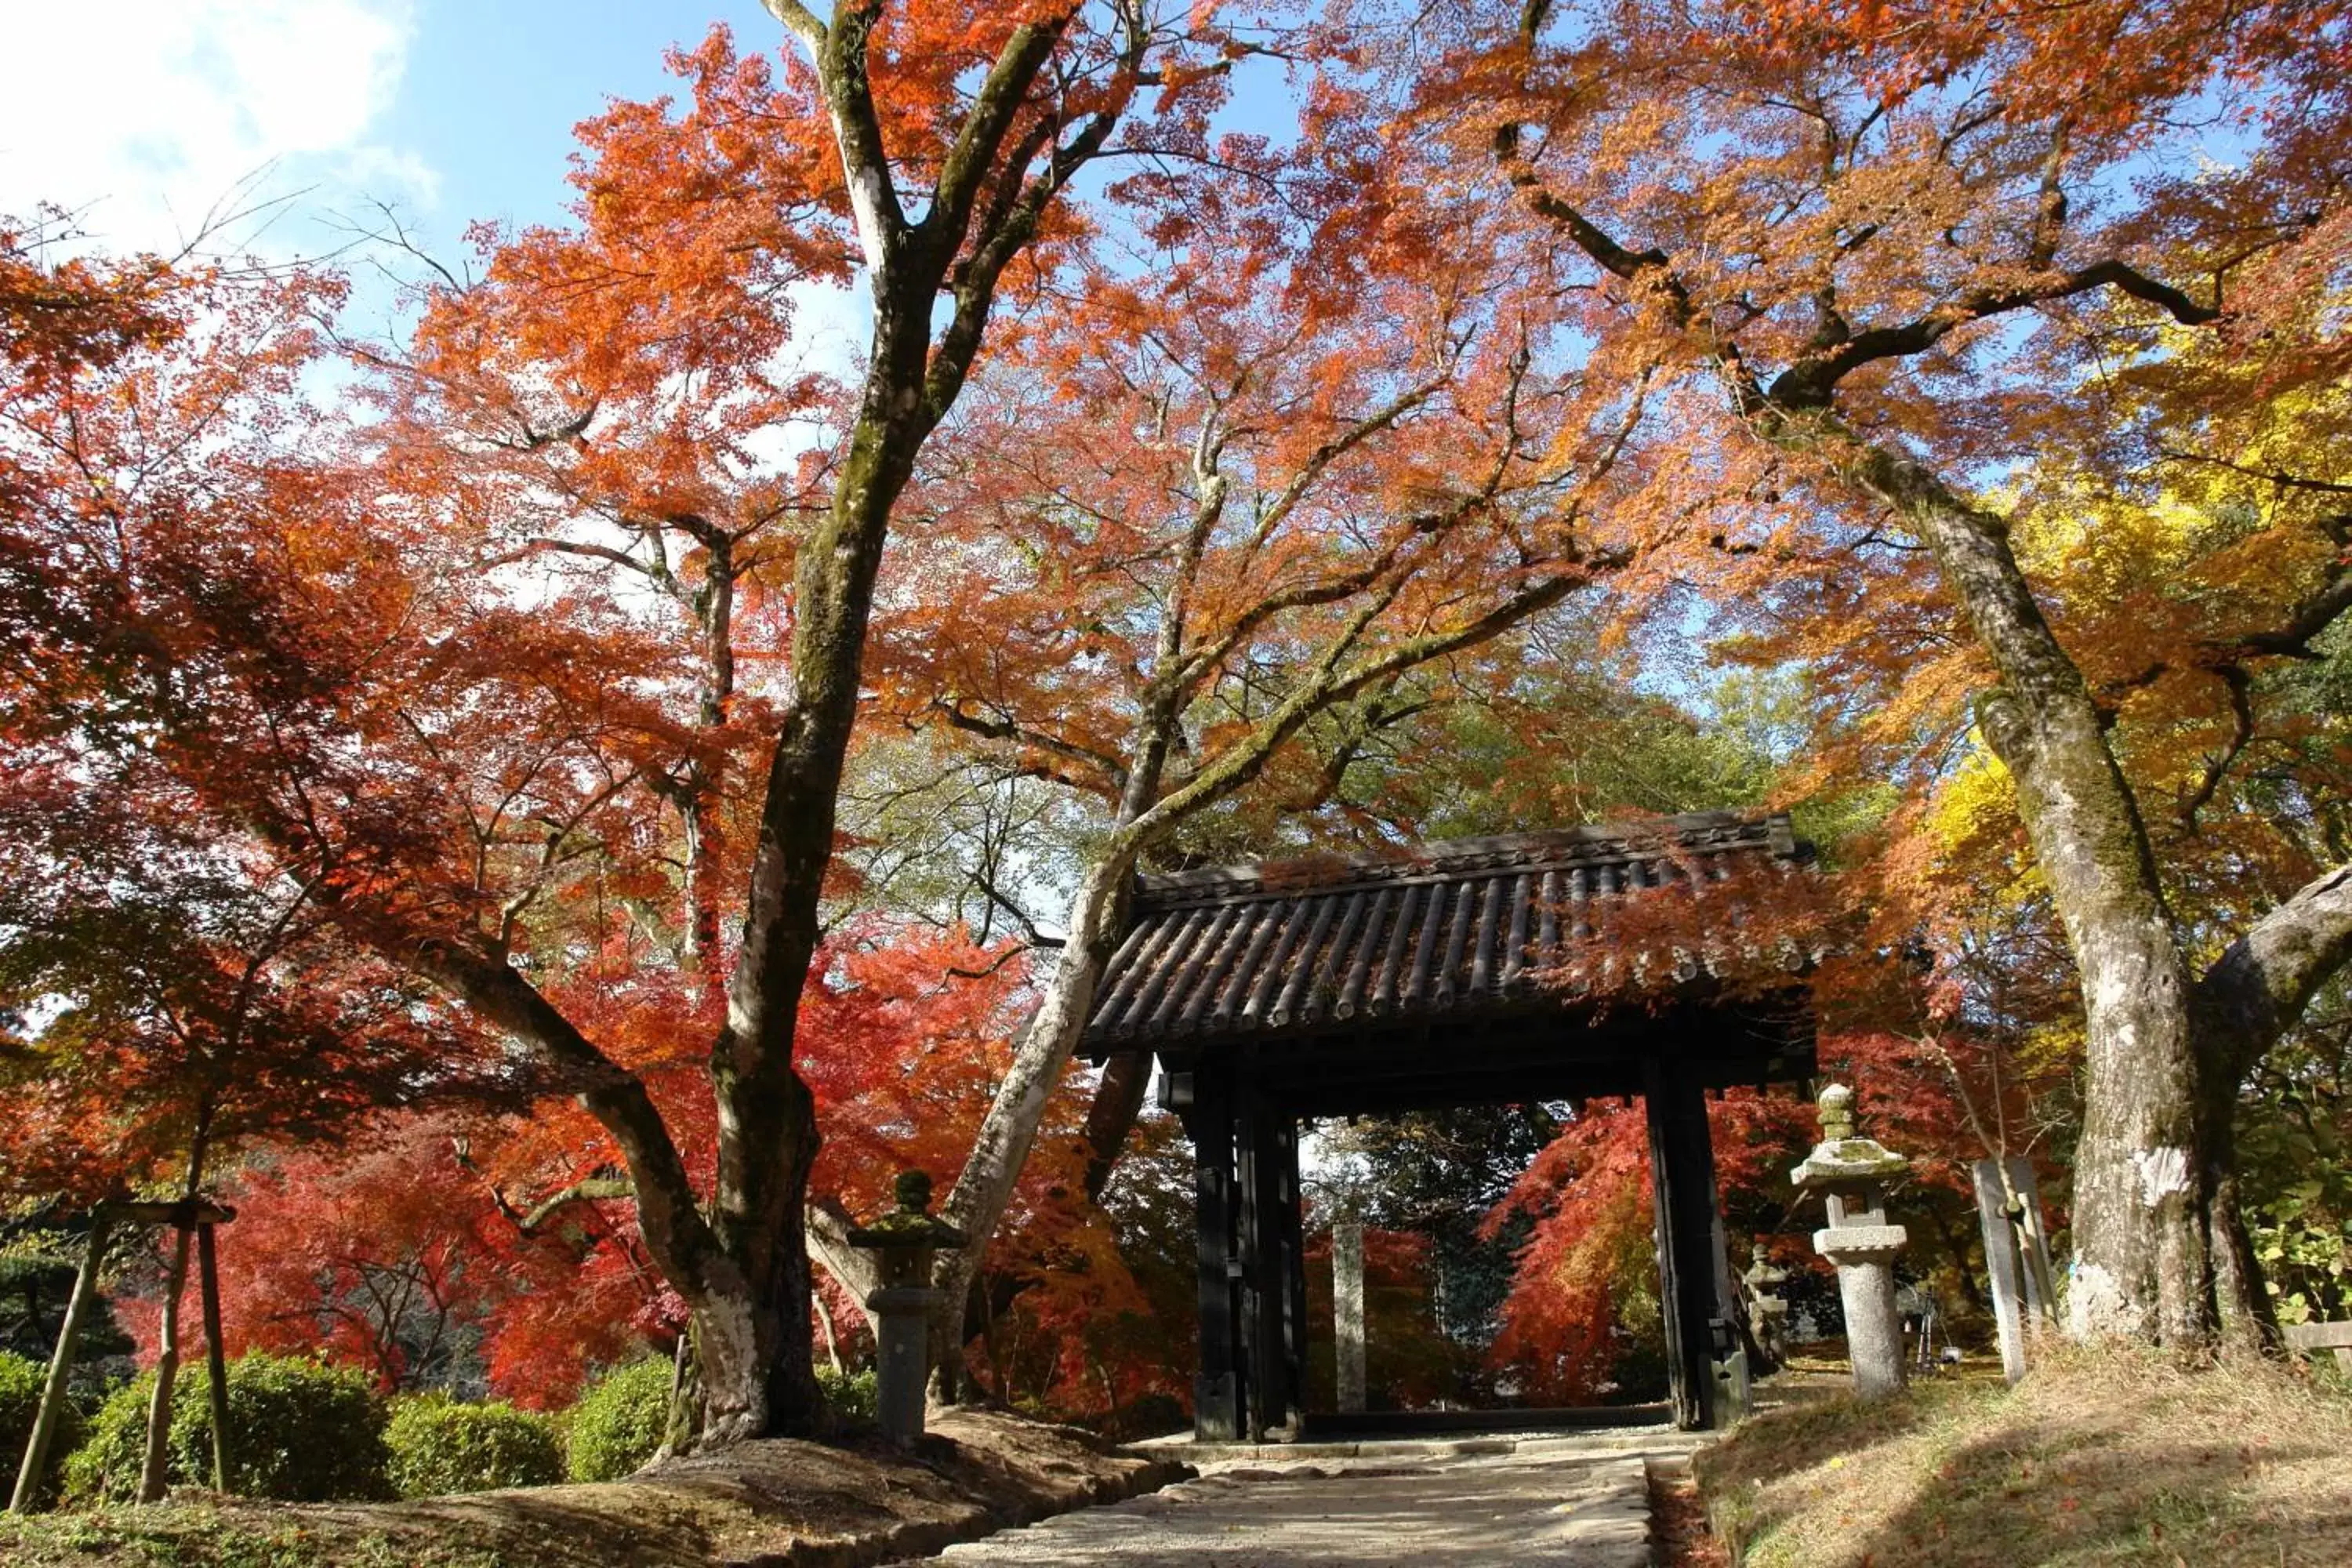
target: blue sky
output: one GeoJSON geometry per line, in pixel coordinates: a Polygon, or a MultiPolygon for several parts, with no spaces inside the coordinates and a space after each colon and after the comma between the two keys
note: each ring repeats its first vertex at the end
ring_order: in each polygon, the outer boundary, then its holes
{"type": "Polygon", "coordinates": [[[0,56],[0,212],[19,213],[46,199],[83,212],[85,226],[111,249],[170,246],[249,175],[270,195],[300,193],[263,240],[269,251],[313,254],[331,243],[329,216],[378,199],[398,205],[437,254],[455,256],[465,224],[477,217],[541,220],[560,216],[572,126],[614,97],[644,97],[670,90],[662,56],[671,44],[697,42],[715,21],[729,22],[745,46],[776,47],[782,29],[751,0],[13,0],[5,26],[11,47],[0,56]]]}

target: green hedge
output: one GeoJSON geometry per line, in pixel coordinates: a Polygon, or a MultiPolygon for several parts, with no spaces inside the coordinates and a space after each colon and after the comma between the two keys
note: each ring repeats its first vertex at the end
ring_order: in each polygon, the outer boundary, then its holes
{"type": "MultiPolygon", "coordinates": [[[[569,1478],[583,1482],[617,1479],[632,1474],[652,1459],[666,1435],[673,1370],[670,1361],[649,1358],[619,1368],[592,1384],[568,1415],[566,1447],[569,1478]]],[[[836,1374],[829,1367],[817,1369],[816,1379],[830,1411],[845,1421],[870,1423],[877,1414],[877,1381],[873,1371],[836,1374]]]]}
{"type": "MultiPolygon", "coordinates": [[[[47,1374],[46,1366],[14,1352],[0,1350],[0,1494],[12,1490],[29,1442],[47,1374]]],[[[62,1463],[80,1439],[82,1423],[79,1412],[68,1401],[49,1449],[48,1475],[43,1492],[44,1500],[54,1493],[62,1463]]]]}
{"type": "Polygon", "coordinates": [[[870,1423],[877,1418],[877,1374],[872,1370],[851,1373],[836,1373],[829,1366],[819,1366],[814,1373],[828,1409],[838,1418],[853,1422],[870,1423]]]}
{"type": "MultiPolygon", "coordinates": [[[[389,1498],[384,1405],[362,1373],[307,1360],[253,1355],[231,1363],[228,1369],[230,1489],[236,1495],[295,1502],[389,1498]]],[[[90,1424],[89,1437],[66,1462],[66,1500],[79,1506],[135,1500],[145,1440],[146,1415],[154,1383],[151,1373],[142,1374],[111,1394],[90,1424]]],[[[202,1364],[184,1371],[175,1386],[168,1443],[168,1476],[172,1485],[210,1485],[212,1444],[207,1370],[202,1364]]]]}
{"type": "Polygon", "coordinates": [[[666,1436],[673,1368],[667,1360],[646,1358],[612,1371],[589,1387],[569,1415],[566,1444],[567,1473],[575,1481],[614,1480],[635,1472],[651,1459],[666,1436]]]}
{"type": "Polygon", "coordinates": [[[502,1403],[464,1404],[438,1394],[423,1394],[394,1401],[384,1436],[390,1457],[387,1477],[401,1497],[415,1498],[555,1483],[565,1479],[564,1457],[551,1418],[502,1403]]]}

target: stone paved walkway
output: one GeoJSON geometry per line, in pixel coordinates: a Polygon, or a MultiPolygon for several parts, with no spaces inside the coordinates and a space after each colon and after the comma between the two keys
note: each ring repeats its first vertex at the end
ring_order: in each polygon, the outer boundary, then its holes
{"type": "Polygon", "coordinates": [[[1345,1564],[1356,1568],[1469,1568],[1472,1564],[1546,1565],[1549,1568],[1646,1568],[1651,1561],[1644,1452],[1681,1453],[1689,1442],[1662,1430],[1654,1441],[1629,1442],[1623,1435],[1520,1442],[1509,1452],[1385,1459],[1377,1456],[1285,1464],[1246,1461],[1210,1468],[1201,1479],[1126,1502],[1081,1511],[950,1549],[936,1563],[1031,1568],[1312,1568],[1345,1564]]]}

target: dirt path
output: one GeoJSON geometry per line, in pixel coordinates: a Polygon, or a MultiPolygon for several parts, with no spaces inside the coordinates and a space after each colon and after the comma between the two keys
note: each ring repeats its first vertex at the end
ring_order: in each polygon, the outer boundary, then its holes
{"type": "MultiPolygon", "coordinates": [[[[1121,1568],[1311,1568],[1344,1564],[1356,1568],[1469,1568],[1472,1564],[1549,1565],[1553,1568],[1648,1568],[1650,1516],[1643,1452],[1622,1442],[1565,1440],[1522,1443],[1515,1452],[1389,1461],[1376,1457],[1279,1466],[1231,1465],[1144,1498],[1071,1514],[952,1549],[930,1562],[963,1568],[1088,1568],[1117,1563],[1121,1568]]],[[[1662,1449],[1680,1447],[1670,1434],[1660,1433],[1662,1449]]]]}

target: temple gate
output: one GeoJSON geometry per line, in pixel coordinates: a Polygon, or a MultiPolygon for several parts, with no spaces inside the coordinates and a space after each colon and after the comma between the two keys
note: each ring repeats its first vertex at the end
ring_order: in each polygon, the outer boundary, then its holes
{"type": "Polygon", "coordinates": [[[1809,857],[1784,817],[1702,814],[1651,824],[1437,842],[1391,854],[1318,858],[1139,878],[1128,928],[1107,969],[1079,1052],[1092,1061],[1147,1050],[1160,1058],[1162,1104],[1181,1117],[1196,1152],[1200,1340],[1194,1422],[1202,1440],[1294,1436],[1302,1426],[1307,1297],[1299,1162],[1301,1120],[1465,1105],[1641,1095],[1646,1104],[1669,1381],[1676,1425],[1701,1428],[1725,1419],[1716,1375],[1736,1344],[1733,1284],[1717,1207],[1705,1096],[1712,1089],[1801,1081],[1813,1075],[1813,1020],[1799,953],[1786,938],[1751,939],[1757,900],[1798,874],[1809,857]]]}

